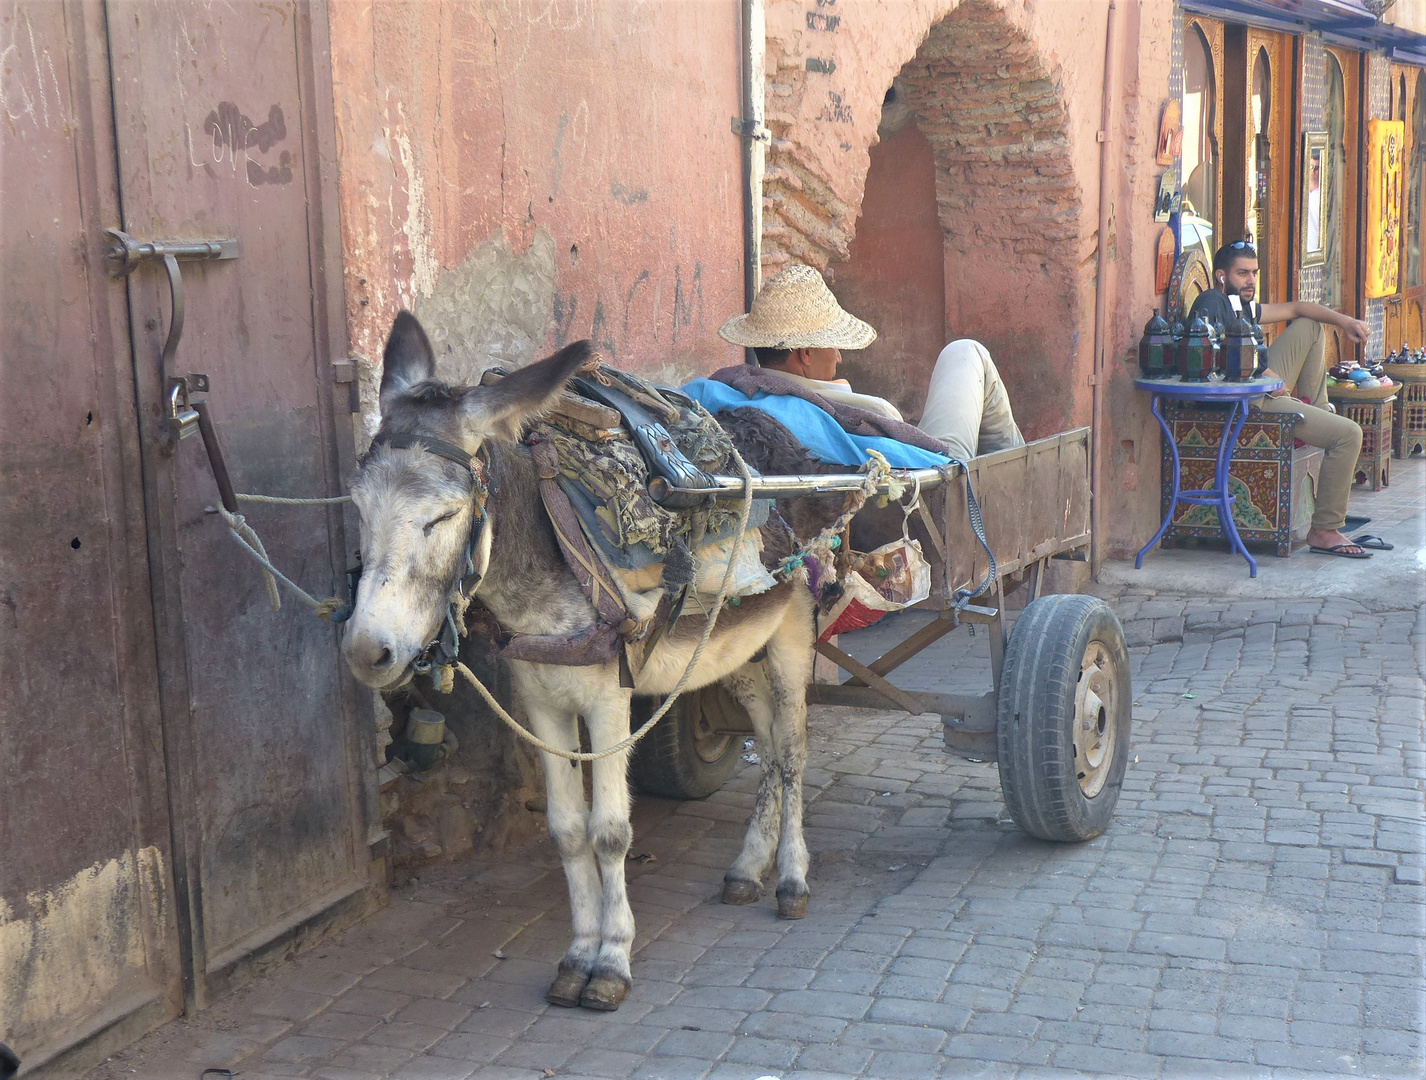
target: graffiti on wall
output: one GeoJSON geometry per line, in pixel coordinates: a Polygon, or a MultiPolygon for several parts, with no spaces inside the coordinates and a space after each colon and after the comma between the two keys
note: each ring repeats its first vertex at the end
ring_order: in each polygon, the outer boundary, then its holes
{"type": "Polygon", "coordinates": [[[618,332],[616,336],[610,304],[602,291],[595,294],[587,332],[583,331],[580,297],[573,292],[560,289],[555,291],[553,302],[554,344],[557,349],[581,337],[588,337],[604,354],[607,361],[618,362],[629,341],[643,330],[657,342],[667,341],[669,347],[687,346],[703,335],[706,329],[702,262],[695,260],[691,274],[687,274],[683,263],[676,263],[673,268],[673,295],[666,307],[661,301],[650,268],[644,267],[633,273],[631,285],[621,290],[618,332]],[[669,328],[667,338],[662,334],[665,326],[669,328]]]}
{"type": "Polygon", "coordinates": [[[293,177],[294,157],[288,149],[281,149],[274,164],[265,164],[257,155],[266,155],[288,136],[283,111],[279,104],[272,104],[264,123],[256,124],[232,102],[222,101],[203,120],[197,140],[191,124],[185,124],[190,166],[216,178],[219,169],[226,168],[235,175],[240,172],[251,187],[291,184],[293,177]]]}

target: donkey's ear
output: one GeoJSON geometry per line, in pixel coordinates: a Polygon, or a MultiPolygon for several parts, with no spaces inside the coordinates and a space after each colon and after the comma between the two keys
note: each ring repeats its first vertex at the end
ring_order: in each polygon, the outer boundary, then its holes
{"type": "Polygon", "coordinates": [[[473,435],[507,441],[517,439],[527,423],[547,409],[569,380],[595,354],[591,342],[584,340],[567,346],[556,353],[516,371],[491,385],[473,389],[464,398],[462,407],[467,425],[473,435]]]}
{"type": "Polygon", "coordinates": [[[383,414],[387,413],[392,402],[416,384],[433,378],[435,371],[434,354],[426,334],[414,315],[403,308],[397,315],[384,350],[383,368],[379,396],[380,407],[383,414]]]}

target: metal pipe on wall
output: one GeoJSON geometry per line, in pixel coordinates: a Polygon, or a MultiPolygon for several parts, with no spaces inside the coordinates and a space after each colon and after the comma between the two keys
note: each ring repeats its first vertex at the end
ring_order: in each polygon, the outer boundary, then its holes
{"type": "MultiPolygon", "coordinates": [[[[761,287],[761,270],[762,191],[765,166],[765,149],[770,136],[764,124],[765,96],[764,74],[766,39],[764,0],[741,0],[741,92],[740,115],[733,124],[742,144],[745,311],[761,287]]],[[[745,357],[749,364],[756,363],[750,348],[745,357]]]]}
{"type": "Polygon", "coordinates": [[[1104,387],[1107,367],[1108,240],[1112,202],[1109,189],[1110,162],[1110,137],[1114,105],[1117,100],[1116,55],[1117,8],[1115,0],[1110,0],[1107,12],[1101,122],[1097,136],[1100,146],[1098,240],[1094,317],[1094,339],[1092,363],[1091,522],[1090,560],[1092,576],[1097,579],[1102,560],[1104,519],[1103,462],[1105,454],[1105,434],[1103,428],[1104,387]]]}

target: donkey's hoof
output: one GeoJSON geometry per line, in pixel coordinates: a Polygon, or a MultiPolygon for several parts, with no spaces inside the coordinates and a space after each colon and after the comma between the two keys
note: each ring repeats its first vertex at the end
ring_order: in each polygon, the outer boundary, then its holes
{"type": "Polygon", "coordinates": [[[778,914],[780,918],[791,919],[804,919],[807,914],[809,899],[809,889],[804,885],[797,889],[784,891],[782,888],[777,891],[778,914]]]}
{"type": "Polygon", "coordinates": [[[725,878],[722,894],[722,902],[735,905],[745,905],[757,902],[761,896],[762,890],[759,882],[725,878]]]}
{"type": "Polygon", "coordinates": [[[590,981],[589,973],[574,969],[561,969],[546,994],[546,1000],[552,1004],[573,1009],[581,1004],[582,995],[590,981]]]}
{"type": "Polygon", "coordinates": [[[598,1011],[615,1011],[627,995],[630,987],[629,982],[614,976],[601,975],[590,979],[578,1002],[586,1008],[598,1011]]]}

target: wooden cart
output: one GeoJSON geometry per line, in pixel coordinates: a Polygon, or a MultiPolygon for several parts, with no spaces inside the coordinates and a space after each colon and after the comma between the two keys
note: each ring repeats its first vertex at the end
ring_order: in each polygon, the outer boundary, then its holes
{"type": "MultiPolygon", "coordinates": [[[[1132,700],[1127,657],[1119,621],[1103,601],[1085,595],[1041,595],[1051,558],[1084,559],[1089,542],[1089,428],[1081,428],[972,460],[945,481],[934,469],[908,473],[923,485],[916,535],[933,567],[933,593],[919,607],[936,615],[871,663],[862,663],[832,643],[819,643],[816,649],[850,676],[844,683],[809,686],[809,702],[937,713],[942,717],[947,750],[998,763],[1008,811],[1026,832],[1046,840],[1082,841],[1102,833],[1112,816],[1128,756],[1132,700]],[[988,630],[993,685],[981,694],[936,693],[903,689],[892,680],[896,669],[963,623],[979,623],[988,630]],[[1005,617],[1005,596],[1021,586],[1029,589],[1028,603],[1008,634],[1005,617]],[[983,524],[984,546],[973,525],[976,506],[983,524]]],[[[751,723],[730,695],[716,686],[687,696],[636,750],[632,773],[645,790],[674,797],[702,797],[717,789],[735,767],[751,723]]],[[[840,476],[762,478],[754,494],[836,493],[865,478],[840,476]]],[[[852,546],[867,550],[857,534],[876,525],[869,509],[853,522],[852,546]]],[[[727,490],[741,494],[742,480],[726,477],[727,490]]]]}

